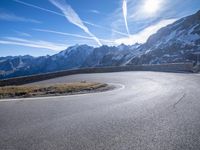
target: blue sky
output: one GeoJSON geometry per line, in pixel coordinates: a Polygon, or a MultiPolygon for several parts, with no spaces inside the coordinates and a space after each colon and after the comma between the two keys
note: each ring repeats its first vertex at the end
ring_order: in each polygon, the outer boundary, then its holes
{"type": "Polygon", "coordinates": [[[150,35],[154,33],[160,28],[172,23],[180,18],[194,13],[200,9],[200,0],[120,0],[0,0],[0,52],[1,50],[0,56],[17,55],[27,55],[25,54],[36,56],[47,55],[47,54],[51,55],[65,49],[69,46],[77,44],[86,44],[97,47],[105,44],[108,45],[118,45],[122,43],[131,45],[137,42],[140,43],[144,43],[150,35]]]}

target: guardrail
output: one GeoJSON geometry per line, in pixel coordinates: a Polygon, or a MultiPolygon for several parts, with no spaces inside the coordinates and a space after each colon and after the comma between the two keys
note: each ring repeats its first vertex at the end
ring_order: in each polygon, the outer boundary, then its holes
{"type": "Polygon", "coordinates": [[[54,78],[59,77],[76,74],[95,73],[117,72],[128,71],[151,71],[170,72],[193,72],[193,64],[191,63],[176,63],[172,64],[168,64],[150,65],[133,65],[125,66],[107,67],[88,68],[77,69],[71,70],[67,70],[56,72],[52,72],[43,74],[39,74],[35,75],[27,76],[12,78],[8,79],[0,80],[0,86],[20,85],[45,80],[54,78]]]}

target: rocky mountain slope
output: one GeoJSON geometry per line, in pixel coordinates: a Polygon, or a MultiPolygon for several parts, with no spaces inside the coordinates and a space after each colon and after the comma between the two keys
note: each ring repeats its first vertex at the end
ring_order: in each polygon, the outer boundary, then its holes
{"type": "Polygon", "coordinates": [[[93,51],[93,47],[92,47],[85,45],[77,45],[75,46],[69,47],[69,48],[59,53],[52,56],[46,56],[38,57],[26,56],[6,57],[4,57],[0,58],[0,78],[4,78],[20,76],[36,74],[40,73],[44,73],[68,69],[77,68],[81,67],[81,66],[85,60],[91,53],[93,51]]]}
{"type": "Polygon", "coordinates": [[[183,18],[170,25],[167,26],[161,29],[155,34],[150,37],[147,42],[140,47],[145,53],[134,57],[128,62],[126,63],[131,64],[152,64],[169,63],[194,61],[196,59],[194,53],[199,52],[200,52],[200,12],[199,10],[196,14],[183,18]]]}
{"type": "Polygon", "coordinates": [[[127,45],[122,44],[117,47],[113,46],[114,47],[105,46],[105,45],[98,48],[94,48],[93,52],[91,53],[83,64],[82,67],[95,67],[112,66],[116,66],[123,65],[132,57],[136,54],[136,50],[140,45],[141,44],[136,44],[131,46],[127,46],[127,45]]]}

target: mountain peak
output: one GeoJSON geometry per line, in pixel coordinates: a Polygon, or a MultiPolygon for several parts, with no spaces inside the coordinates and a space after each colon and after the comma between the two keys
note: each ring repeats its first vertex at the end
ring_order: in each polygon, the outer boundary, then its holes
{"type": "Polygon", "coordinates": [[[200,10],[198,10],[196,14],[199,14],[200,16],[200,10]]]}

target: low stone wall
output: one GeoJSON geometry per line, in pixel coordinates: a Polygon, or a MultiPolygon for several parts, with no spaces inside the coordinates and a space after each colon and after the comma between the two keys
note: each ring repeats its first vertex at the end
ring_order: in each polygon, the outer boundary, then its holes
{"type": "Polygon", "coordinates": [[[88,68],[84,68],[80,69],[70,70],[55,72],[43,74],[34,75],[30,76],[20,77],[2,80],[0,80],[0,86],[19,85],[40,81],[54,78],[64,76],[76,74],[93,73],[101,73],[112,72],[131,71],[151,71],[170,72],[193,72],[193,64],[191,63],[178,63],[174,64],[166,64],[152,65],[148,65],[132,66],[134,65],[127,66],[109,67],[88,68]]]}

